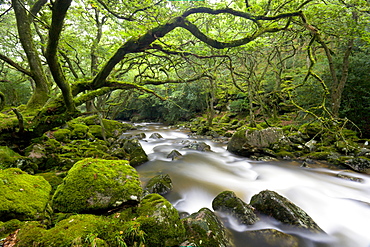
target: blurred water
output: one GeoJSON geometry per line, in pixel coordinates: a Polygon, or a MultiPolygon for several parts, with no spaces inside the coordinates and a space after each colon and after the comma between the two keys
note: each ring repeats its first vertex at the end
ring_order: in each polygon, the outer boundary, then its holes
{"type": "Polygon", "coordinates": [[[370,176],[362,174],[330,170],[323,168],[303,168],[295,166],[288,162],[271,163],[252,161],[246,158],[233,155],[228,152],[225,144],[214,143],[209,140],[196,140],[204,141],[211,146],[212,152],[205,152],[183,149],[182,141],[191,140],[185,130],[177,130],[156,124],[145,124],[145,128],[133,132],[145,132],[147,136],[141,143],[149,158],[149,162],[137,167],[139,173],[144,184],[152,177],[158,174],[169,174],[172,180],[174,189],[166,198],[181,212],[193,213],[204,207],[212,208],[211,204],[214,197],[219,193],[225,190],[232,190],[243,200],[248,203],[253,195],[267,189],[275,191],[287,198],[307,212],[314,220],[328,235],[321,235],[296,232],[277,222],[267,218],[252,226],[239,225],[231,219],[227,219],[226,223],[236,234],[236,238],[242,238],[242,232],[247,230],[264,229],[272,228],[301,236],[304,241],[304,246],[357,247],[370,247],[370,176]],[[173,149],[177,149],[183,156],[181,159],[173,161],[166,157],[173,149]],[[362,182],[349,181],[335,176],[339,173],[361,178],[362,182]],[[158,140],[147,138],[154,132],[160,133],[164,138],[158,140]]]}

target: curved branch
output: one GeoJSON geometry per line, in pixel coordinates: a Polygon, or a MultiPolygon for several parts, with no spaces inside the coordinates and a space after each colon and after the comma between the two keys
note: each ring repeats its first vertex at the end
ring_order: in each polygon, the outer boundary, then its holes
{"type": "Polygon", "coordinates": [[[154,28],[148,31],[143,35],[137,38],[132,38],[122,45],[96,76],[91,85],[92,89],[96,89],[100,87],[104,86],[106,79],[114,68],[127,54],[141,52],[152,47],[149,46],[156,40],[164,36],[177,27],[182,27],[190,32],[201,41],[217,49],[236,47],[246,44],[267,32],[277,32],[286,29],[290,22],[290,18],[296,16],[300,16],[304,23],[305,21],[302,11],[281,14],[273,16],[252,16],[251,14],[227,8],[216,10],[204,7],[200,7],[191,9],[185,12],[179,17],[174,18],[167,23],[154,28]],[[225,13],[244,18],[249,19],[257,23],[259,27],[259,29],[251,35],[244,38],[227,42],[221,42],[207,36],[198,29],[198,27],[185,19],[188,16],[197,13],[206,13],[215,15],[225,13]],[[262,28],[258,21],[259,20],[275,20],[284,19],[288,18],[287,24],[283,27],[277,28],[262,28]]]}
{"type": "Polygon", "coordinates": [[[2,60],[7,63],[13,67],[17,70],[31,77],[33,77],[32,72],[24,68],[14,61],[8,57],[2,54],[0,54],[0,60],[2,60]]]}

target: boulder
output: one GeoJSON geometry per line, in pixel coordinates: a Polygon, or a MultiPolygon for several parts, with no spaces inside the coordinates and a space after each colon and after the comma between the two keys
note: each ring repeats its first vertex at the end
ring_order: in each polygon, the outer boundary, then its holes
{"type": "Polygon", "coordinates": [[[131,166],[135,167],[148,161],[148,158],[140,143],[138,139],[134,138],[135,139],[118,139],[118,140],[114,142],[113,146],[116,147],[111,150],[111,155],[121,159],[124,159],[129,160],[131,166]]]}
{"type": "Polygon", "coordinates": [[[269,247],[299,247],[299,240],[298,238],[288,234],[279,231],[274,229],[264,229],[262,230],[258,230],[248,231],[244,233],[244,235],[248,240],[244,241],[244,245],[242,246],[249,247],[254,247],[258,246],[269,247]]]}
{"type": "Polygon", "coordinates": [[[258,194],[253,196],[250,203],[255,209],[261,213],[272,217],[281,222],[294,226],[301,228],[307,229],[313,232],[323,232],[323,231],[306,212],[290,201],[286,198],[273,191],[268,190],[264,190],[258,194]]]}
{"type": "Polygon", "coordinates": [[[149,194],[143,198],[137,209],[138,216],[136,220],[141,225],[140,229],[144,231],[146,234],[145,238],[146,242],[146,246],[164,246],[162,247],[171,246],[177,246],[185,237],[185,231],[184,226],[181,221],[179,215],[178,211],[174,208],[170,202],[169,202],[159,194],[149,194]]]}
{"type": "Polygon", "coordinates": [[[119,207],[128,204],[134,204],[138,202],[142,192],[138,175],[135,169],[129,165],[127,161],[121,160],[107,160],[88,158],[75,163],[73,167],[68,172],[67,176],[63,179],[63,183],[58,186],[52,199],[52,204],[55,211],[68,213],[99,212],[105,212],[113,208],[119,207]]]}
{"type": "Polygon", "coordinates": [[[232,137],[227,146],[227,150],[235,154],[248,157],[255,154],[255,153],[262,152],[263,149],[268,147],[272,144],[278,142],[284,138],[283,129],[274,127],[270,127],[262,130],[247,128],[249,129],[243,129],[236,132],[232,137]]]}
{"type": "Polygon", "coordinates": [[[161,134],[157,133],[152,133],[154,134],[151,134],[149,138],[152,139],[162,139],[163,138],[161,134]]]}
{"type": "Polygon", "coordinates": [[[13,151],[13,150],[6,146],[0,146],[0,169],[3,168],[8,168],[12,166],[16,163],[17,159],[21,158],[21,155],[13,151]]]}
{"type": "Polygon", "coordinates": [[[51,188],[50,184],[42,177],[30,175],[23,171],[17,168],[8,168],[10,169],[0,170],[0,221],[6,221],[11,219],[28,220],[39,220],[43,218],[45,209],[46,209],[49,199],[51,188]]]}
{"type": "Polygon", "coordinates": [[[230,191],[224,191],[217,195],[212,202],[213,209],[230,215],[237,219],[241,224],[251,225],[257,222],[259,219],[254,212],[254,208],[246,203],[236,196],[234,192],[230,191]]]}
{"type": "Polygon", "coordinates": [[[182,155],[179,151],[175,150],[173,150],[168,154],[167,158],[171,158],[172,160],[176,160],[181,158],[182,156],[182,155]]]}
{"type": "Polygon", "coordinates": [[[199,151],[211,151],[211,147],[207,144],[204,142],[198,142],[194,141],[196,142],[192,142],[186,145],[185,144],[185,148],[191,149],[199,151]]]}
{"type": "Polygon", "coordinates": [[[150,179],[145,187],[144,191],[149,194],[152,193],[156,193],[162,195],[166,194],[171,191],[173,187],[172,185],[172,181],[168,174],[162,175],[158,175],[150,179]]]}
{"type": "Polygon", "coordinates": [[[190,246],[211,246],[224,247],[233,246],[227,234],[226,229],[223,224],[212,211],[207,208],[202,208],[197,212],[192,214],[188,217],[182,220],[185,226],[186,232],[186,241],[179,246],[189,245],[190,246]]]}

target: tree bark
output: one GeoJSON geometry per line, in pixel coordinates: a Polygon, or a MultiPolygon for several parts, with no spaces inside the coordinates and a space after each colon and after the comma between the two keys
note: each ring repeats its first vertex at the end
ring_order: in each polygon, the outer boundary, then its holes
{"type": "Polygon", "coordinates": [[[39,108],[43,106],[49,98],[49,85],[44,71],[42,65],[38,52],[33,41],[33,38],[31,30],[31,26],[33,17],[28,14],[21,0],[12,0],[13,9],[15,13],[19,38],[23,48],[26,54],[32,76],[31,76],[35,83],[34,91],[30,99],[27,104],[27,107],[32,108],[39,108]]]}
{"type": "Polygon", "coordinates": [[[69,7],[71,3],[71,0],[58,0],[54,2],[52,9],[52,21],[51,26],[49,32],[49,38],[47,47],[46,52],[46,58],[52,75],[57,85],[61,90],[66,107],[67,111],[71,112],[75,112],[76,110],[70,86],[65,77],[59,62],[57,55],[57,51],[60,38],[62,30],[65,17],[69,7]]]}

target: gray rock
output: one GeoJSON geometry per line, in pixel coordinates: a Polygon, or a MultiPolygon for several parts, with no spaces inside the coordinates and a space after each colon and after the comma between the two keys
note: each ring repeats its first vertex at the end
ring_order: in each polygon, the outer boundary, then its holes
{"type": "Polygon", "coordinates": [[[354,159],[350,159],[346,161],[345,160],[345,164],[354,170],[363,173],[370,174],[370,160],[366,158],[352,158],[354,159]]]}
{"type": "Polygon", "coordinates": [[[173,187],[172,185],[172,181],[168,174],[162,175],[158,175],[150,179],[144,189],[146,193],[156,193],[162,195],[163,195],[171,191],[173,187]]]}
{"type": "Polygon", "coordinates": [[[234,192],[230,191],[224,191],[217,195],[212,202],[213,209],[230,215],[234,217],[242,224],[251,225],[257,222],[259,219],[254,212],[254,208],[246,203],[236,196],[234,192]]]}
{"type": "Polygon", "coordinates": [[[313,232],[324,232],[313,220],[307,213],[286,198],[273,191],[265,190],[258,194],[253,196],[250,203],[256,210],[262,213],[270,216],[284,223],[301,228],[307,229],[313,232]]]}
{"type": "Polygon", "coordinates": [[[154,134],[151,134],[149,138],[152,139],[162,139],[163,138],[161,134],[157,133],[152,133],[154,134]]]}
{"type": "Polygon", "coordinates": [[[230,238],[227,234],[226,229],[223,224],[212,211],[207,208],[202,208],[196,213],[191,214],[190,216],[182,220],[184,224],[187,238],[185,242],[188,243],[196,244],[196,246],[207,246],[227,247],[232,246],[230,238]]]}
{"type": "Polygon", "coordinates": [[[182,156],[182,155],[179,151],[175,150],[173,150],[168,154],[167,158],[171,158],[172,160],[176,160],[181,158],[182,156]]]}
{"type": "Polygon", "coordinates": [[[248,239],[248,241],[245,241],[245,247],[254,247],[258,246],[269,247],[298,247],[299,245],[299,240],[298,238],[288,234],[278,231],[274,229],[262,229],[264,230],[259,230],[249,231],[245,232],[245,235],[248,239]]]}
{"type": "Polygon", "coordinates": [[[241,130],[237,131],[232,137],[229,143],[228,142],[227,150],[233,153],[244,156],[248,156],[252,155],[261,150],[268,147],[272,144],[278,142],[284,138],[283,130],[280,128],[271,127],[261,130],[255,130],[251,129],[241,130]]]}

